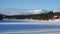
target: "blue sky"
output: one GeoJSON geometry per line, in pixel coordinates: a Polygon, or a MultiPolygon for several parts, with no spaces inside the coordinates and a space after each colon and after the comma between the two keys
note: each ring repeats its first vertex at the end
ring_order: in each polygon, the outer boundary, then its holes
{"type": "Polygon", "coordinates": [[[39,8],[51,10],[49,9],[56,9],[60,8],[60,0],[0,0],[0,8],[13,8],[26,9],[39,9],[39,8]]]}
{"type": "Polygon", "coordinates": [[[60,10],[60,0],[0,0],[0,10],[5,9],[40,9],[53,10],[60,10]]]}

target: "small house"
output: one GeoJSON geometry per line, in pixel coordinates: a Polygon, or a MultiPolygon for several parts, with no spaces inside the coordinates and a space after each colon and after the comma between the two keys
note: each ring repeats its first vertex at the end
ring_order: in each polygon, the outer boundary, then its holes
{"type": "Polygon", "coordinates": [[[53,19],[60,19],[60,16],[59,15],[55,15],[54,14],[53,19]]]}

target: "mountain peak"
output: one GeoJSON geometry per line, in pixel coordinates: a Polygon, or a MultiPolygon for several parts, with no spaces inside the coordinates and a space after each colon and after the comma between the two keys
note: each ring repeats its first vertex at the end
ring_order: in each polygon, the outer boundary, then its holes
{"type": "Polygon", "coordinates": [[[22,10],[18,10],[14,9],[16,10],[13,9],[11,10],[1,10],[0,13],[7,15],[24,15],[35,14],[40,14],[46,12],[42,9],[31,9],[25,10],[27,9],[22,10]]]}

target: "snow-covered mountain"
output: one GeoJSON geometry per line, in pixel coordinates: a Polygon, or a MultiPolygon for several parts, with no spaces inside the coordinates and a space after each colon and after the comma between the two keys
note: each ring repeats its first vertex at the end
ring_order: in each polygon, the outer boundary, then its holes
{"type": "Polygon", "coordinates": [[[42,9],[32,9],[34,10],[29,10],[24,13],[26,14],[40,14],[46,12],[42,9]]]}
{"type": "Polygon", "coordinates": [[[6,10],[5,8],[4,10],[0,10],[1,15],[2,14],[9,15],[24,15],[35,14],[40,14],[45,12],[45,10],[41,9],[22,9],[24,10],[18,9],[19,10],[15,9],[8,9],[6,10]]]}

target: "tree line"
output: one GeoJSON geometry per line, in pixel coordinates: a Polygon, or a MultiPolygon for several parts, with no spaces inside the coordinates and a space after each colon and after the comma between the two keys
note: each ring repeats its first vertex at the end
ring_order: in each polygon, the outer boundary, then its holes
{"type": "MultiPolygon", "coordinates": [[[[60,12],[56,12],[50,11],[46,13],[37,14],[29,15],[14,15],[10,16],[6,15],[2,15],[5,17],[2,18],[7,19],[35,19],[42,20],[46,20],[53,19],[54,14],[55,15],[59,15],[60,17],[60,12]]],[[[1,18],[0,17],[0,19],[1,19],[1,18]]]]}

